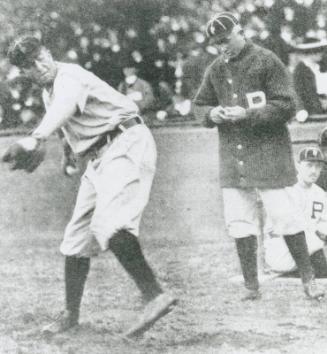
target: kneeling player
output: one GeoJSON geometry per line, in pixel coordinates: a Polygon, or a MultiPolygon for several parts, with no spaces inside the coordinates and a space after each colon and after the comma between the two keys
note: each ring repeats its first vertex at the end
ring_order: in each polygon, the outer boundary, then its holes
{"type": "MultiPolygon", "coordinates": [[[[325,160],[321,150],[315,147],[309,147],[300,151],[297,164],[298,176],[298,182],[292,187],[288,188],[290,198],[294,201],[294,205],[305,222],[305,235],[311,262],[316,277],[327,277],[327,263],[323,249],[324,245],[323,241],[327,232],[327,205],[326,192],[316,184],[318,178],[325,162],[325,160]]],[[[278,235],[274,234],[273,225],[267,220],[265,231],[266,237],[264,245],[265,247],[265,259],[268,266],[274,271],[289,275],[294,274],[297,268],[294,260],[283,238],[278,235]]]]}

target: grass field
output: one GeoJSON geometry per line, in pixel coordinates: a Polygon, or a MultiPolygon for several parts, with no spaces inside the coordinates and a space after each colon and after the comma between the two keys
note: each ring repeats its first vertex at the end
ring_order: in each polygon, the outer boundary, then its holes
{"type": "MultiPolygon", "coordinates": [[[[78,177],[71,179],[64,177],[59,170],[60,150],[57,140],[51,140],[48,145],[48,159],[32,176],[19,172],[11,173],[1,164],[0,187],[1,196],[0,211],[1,219],[0,260],[0,353],[34,354],[181,353],[189,354],[216,353],[327,353],[327,300],[318,303],[305,300],[299,281],[269,281],[262,284],[263,299],[255,303],[243,303],[239,302],[241,285],[230,282],[229,278],[240,272],[233,242],[226,235],[223,223],[218,178],[217,141],[215,131],[167,129],[154,131],[159,150],[158,169],[150,202],[144,216],[141,240],[145,253],[164,287],[177,295],[180,300],[178,308],[159,322],[138,341],[124,342],[120,337],[143,307],[136,288],[110,252],[93,259],[82,307],[81,326],[51,339],[42,338],[37,331],[64,307],[63,259],[58,250],[64,227],[70,216],[78,183],[78,177]]],[[[0,153],[14,138],[0,138],[0,153]]]]}

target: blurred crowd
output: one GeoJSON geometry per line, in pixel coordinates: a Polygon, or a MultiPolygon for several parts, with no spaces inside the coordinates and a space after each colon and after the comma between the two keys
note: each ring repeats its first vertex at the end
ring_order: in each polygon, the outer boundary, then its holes
{"type": "MultiPolygon", "coordinates": [[[[205,24],[214,12],[225,10],[235,11],[241,15],[240,21],[244,28],[246,36],[255,42],[274,51],[289,68],[292,73],[298,97],[298,119],[304,121],[308,115],[327,113],[327,75],[326,16],[327,8],[323,0],[238,0],[202,1],[194,0],[183,3],[183,11],[161,13],[158,18],[137,25],[124,23],[124,31],[118,25],[114,28],[109,28],[94,20],[83,23],[76,20],[69,20],[69,13],[65,18],[55,11],[48,11],[49,24],[45,34],[41,25],[30,28],[36,36],[53,39],[54,52],[58,52],[62,61],[77,62],[95,73],[114,87],[126,94],[136,102],[149,125],[172,120],[193,120],[191,101],[198,88],[205,68],[218,54],[217,49],[208,44],[205,34],[205,24]],[[59,31],[64,34],[58,42],[55,34],[59,31]]],[[[33,126],[38,119],[42,110],[39,88],[34,86],[9,65],[4,55],[0,61],[0,128],[8,128],[20,126],[33,126]]]]}

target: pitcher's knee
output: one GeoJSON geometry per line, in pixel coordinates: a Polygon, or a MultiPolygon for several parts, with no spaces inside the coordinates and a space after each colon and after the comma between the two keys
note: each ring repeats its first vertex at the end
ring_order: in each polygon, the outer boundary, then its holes
{"type": "Polygon", "coordinates": [[[109,226],[109,223],[106,225],[101,224],[97,223],[91,223],[90,228],[90,232],[97,241],[102,251],[108,250],[109,246],[109,242],[112,237],[116,234],[119,229],[117,226],[112,223],[109,226]]]}

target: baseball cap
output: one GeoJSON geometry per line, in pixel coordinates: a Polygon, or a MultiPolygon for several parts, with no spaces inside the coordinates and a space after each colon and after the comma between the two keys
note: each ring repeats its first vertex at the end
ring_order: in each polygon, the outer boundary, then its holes
{"type": "Polygon", "coordinates": [[[32,66],[35,60],[38,56],[40,52],[42,45],[38,38],[31,36],[22,36],[15,40],[10,47],[8,51],[8,56],[10,63],[18,67],[23,68],[27,68],[32,66]]]}
{"type": "Polygon", "coordinates": [[[318,142],[319,146],[323,147],[327,147],[327,127],[325,127],[320,133],[318,138],[318,142]]]}
{"type": "Polygon", "coordinates": [[[315,147],[309,147],[302,149],[299,154],[299,159],[298,157],[299,162],[304,161],[311,161],[322,162],[326,162],[326,161],[322,152],[319,148],[315,147]]]}
{"type": "Polygon", "coordinates": [[[211,20],[207,23],[206,32],[206,33],[208,37],[212,37],[217,36],[222,38],[228,36],[232,31],[235,26],[239,26],[239,23],[236,17],[232,13],[228,12],[222,12],[213,16],[211,20]]]}

